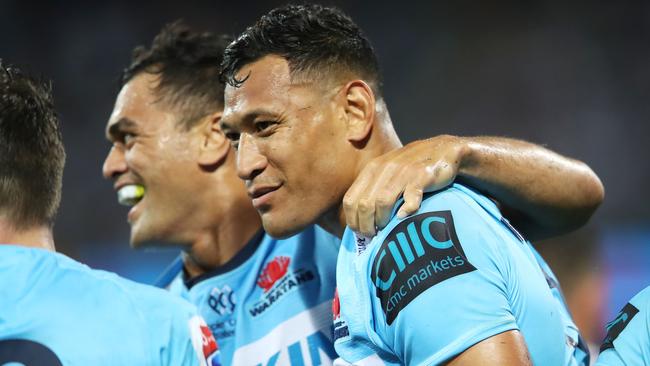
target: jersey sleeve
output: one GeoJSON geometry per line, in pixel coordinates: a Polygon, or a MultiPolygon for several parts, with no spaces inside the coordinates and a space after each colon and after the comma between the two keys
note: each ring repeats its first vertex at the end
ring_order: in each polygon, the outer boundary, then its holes
{"type": "Polygon", "coordinates": [[[638,294],[627,304],[623,308],[611,322],[607,324],[607,334],[603,342],[596,366],[637,365],[646,365],[650,364],[650,286],[638,294]]]}
{"type": "Polygon", "coordinates": [[[518,328],[509,300],[508,275],[509,262],[499,250],[504,234],[500,233],[494,219],[478,205],[451,193],[441,193],[425,201],[420,211],[415,215],[392,224],[378,237],[381,243],[369,262],[370,284],[375,329],[382,340],[400,359],[401,363],[412,365],[433,365],[449,360],[477,343],[500,333],[518,328]]]}

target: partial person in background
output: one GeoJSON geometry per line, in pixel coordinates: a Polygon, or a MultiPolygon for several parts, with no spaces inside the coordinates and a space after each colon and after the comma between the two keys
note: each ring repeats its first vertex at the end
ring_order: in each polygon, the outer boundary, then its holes
{"type": "MultiPolygon", "coordinates": [[[[460,183],[426,196],[414,215],[399,202],[388,201],[387,226],[376,233],[372,227],[360,232],[376,236],[359,235],[345,226],[350,220],[346,192],[378,158],[402,148],[381,93],[381,81],[375,52],[356,24],[338,9],[313,5],[288,5],[271,10],[230,44],[224,54],[222,80],[227,82],[221,128],[237,150],[237,172],[247,185],[267,233],[275,237],[288,237],[315,223],[343,239],[336,269],[338,296],[334,301],[334,338],[340,364],[405,364],[410,365],[451,363],[455,365],[490,364],[537,365],[578,365],[588,363],[587,351],[559,293],[556,281],[547,265],[490,199],[460,183]]],[[[389,165],[368,176],[371,181],[385,179],[397,170],[389,165]]],[[[359,213],[376,212],[376,205],[361,203],[359,213]]],[[[535,176],[521,179],[521,171],[509,172],[531,186],[536,180],[535,176]]],[[[591,185],[599,203],[602,196],[602,185],[591,185]]],[[[460,148],[456,157],[470,156],[460,148]]],[[[518,157],[514,149],[503,149],[518,157]]],[[[388,186],[402,181],[387,181],[388,186]]]]}
{"type": "Polygon", "coordinates": [[[606,326],[607,334],[600,348],[600,354],[597,361],[596,366],[633,366],[650,365],[650,287],[647,287],[629,301],[621,310],[616,317],[606,326]]]}
{"type": "MultiPolygon", "coordinates": [[[[330,364],[335,356],[331,336],[331,302],[334,292],[334,276],[339,239],[312,225],[290,238],[275,240],[262,231],[261,221],[242,182],[236,177],[235,154],[218,125],[223,109],[223,85],[218,81],[219,65],[228,40],[215,34],[194,32],[178,21],[162,29],[150,47],[139,47],[124,74],[123,84],[107,127],[107,137],[113,145],[104,164],[104,177],[114,180],[119,201],[132,206],[128,215],[132,247],[161,246],[180,246],[183,250],[182,259],[174,263],[160,283],[197,304],[219,342],[225,364],[330,364]]],[[[599,182],[592,172],[581,163],[566,159],[539,147],[514,140],[441,136],[416,143],[378,159],[373,165],[379,172],[391,172],[397,175],[370,181],[359,179],[356,192],[350,191],[350,212],[359,228],[381,226],[382,219],[408,183],[409,204],[417,205],[417,190],[443,188],[459,174],[493,193],[499,199],[520,212],[540,236],[553,235],[587,218],[599,202],[597,196],[556,189],[561,184],[588,188],[599,182]],[[358,212],[359,200],[384,203],[370,214],[358,212]]],[[[258,192],[251,192],[253,200],[258,192]]]]}
{"type": "Polygon", "coordinates": [[[592,363],[596,361],[603,335],[602,330],[602,315],[605,311],[607,294],[604,275],[601,270],[600,259],[601,255],[595,230],[587,226],[569,234],[545,240],[535,243],[537,249],[553,270],[561,284],[566,303],[576,323],[589,347],[592,363]]]}
{"type": "Polygon", "coordinates": [[[55,251],[52,228],[60,200],[65,154],[57,116],[54,109],[49,84],[29,77],[13,67],[6,67],[0,63],[0,364],[53,365],[219,365],[216,344],[209,330],[192,305],[159,289],[135,283],[108,272],[93,270],[55,251]]]}

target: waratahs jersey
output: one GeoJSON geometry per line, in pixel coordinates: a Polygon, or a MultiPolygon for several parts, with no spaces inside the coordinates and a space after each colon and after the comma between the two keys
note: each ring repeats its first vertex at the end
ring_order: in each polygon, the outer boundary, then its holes
{"type": "Polygon", "coordinates": [[[448,361],[479,342],[506,331],[518,330],[523,334],[534,365],[580,365],[588,363],[587,352],[563,301],[554,276],[532,247],[502,216],[494,203],[485,197],[459,184],[455,184],[450,188],[425,197],[418,213],[403,219],[393,216],[388,225],[371,240],[356,236],[348,228],[344,235],[337,268],[338,296],[334,303],[335,347],[342,359],[339,364],[372,365],[435,365],[448,361]]]}
{"type": "Polygon", "coordinates": [[[317,227],[313,226],[290,238],[277,240],[262,232],[258,233],[231,261],[214,271],[189,280],[182,274],[182,265],[179,261],[175,269],[181,272],[168,287],[172,293],[179,294],[196,305],[215,336],[220,348],[222,361],[226,365],[291,365],[295,366],[312,365],[331,365],[335,357],[332,336],[332,319],[331,306],[335,288],[335,266],[340,240],[317,227]]]}
{"type": "Polygon", "coordinates": [[[601,351],[596,366],[615,366],[650,365],[650,286],[632,298],[629,303],[625,305],[614,320],[607,324],[607,335],[601,347],[601,351]]]}
{"type": "Polygon", "coordinates": [[[217,347],[206,325],[198,315],[194,306],[158,288],[135,283],[108,272],[91,269],[63,255],[46,250],[10,245],[0,245],[0,365],[115,365],[219,365],[216,355],[217,347]]]}

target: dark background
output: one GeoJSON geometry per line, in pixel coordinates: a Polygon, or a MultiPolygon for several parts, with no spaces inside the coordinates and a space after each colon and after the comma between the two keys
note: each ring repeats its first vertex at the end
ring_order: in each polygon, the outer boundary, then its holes
{"type": "MultiPolygon", "coordinates": [[[[548,0],[544,1],[458,1],[324,2],[341,6],[358,22],[375,45],[385,77],[385,95],[397,128],[404,142],[441,133],[468,135],[504,135],[540,143],[558,152],[587,162],[601,178],[606,188],[606,199],[588,227],[588,245],[574,248],[573,258],[594,258],[584,267],[602,275],[600,285],[606,299],[605,318],[622,306],[626,299],[650,282],[650,230],[650,207],[644,193],[650,179],[650,167],[647,162],[650,140],[648,91],[650,84],[650,1],[617,1],[607,2],[548,0]],[[612,252],[621,255],[620,263],[612,267],[606,261],[612,252]]],[[[126,210],[118,205],[110,183],[101,178],[101,165],[109,147],[103,132],[116,95],[119,75],[137,44],[148,44],[163,24],[181,17],[198,29],[235,34],[281,1],[198,1],[190,2],[48,1],[0,0],[0,58],[53,79],[57,107],[61,116],[68,158],[64,182],[64,195],[56,230],[57,250],[97,267],[107,268],[140,280],[149,281],[172,254],[146,254],[129,252],[126,210]]],[[[570,242],[565,246],[555,245],[561,255],[570,242]]],[[[572,260],[560,265],[574,267],[572,260]]]]}

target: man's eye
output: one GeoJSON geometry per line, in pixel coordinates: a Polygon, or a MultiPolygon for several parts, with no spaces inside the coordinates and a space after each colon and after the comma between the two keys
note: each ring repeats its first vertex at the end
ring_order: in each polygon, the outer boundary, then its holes
{"type": "Polygon", "coordinates": [[[128,146],[134,142],[135,136],[134,134],[130,133],[124,133],[123,138],[123,143],[127,146],[128,146]]]}
{"type": "Polygon", "coordinates": [[[276,124],[278,122],[272,121],[260,121],[255,123],[255,129],[259,132],[265,131],[266,130],[276,124]]]}

